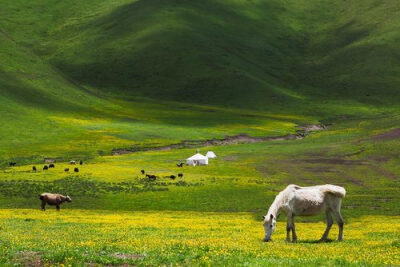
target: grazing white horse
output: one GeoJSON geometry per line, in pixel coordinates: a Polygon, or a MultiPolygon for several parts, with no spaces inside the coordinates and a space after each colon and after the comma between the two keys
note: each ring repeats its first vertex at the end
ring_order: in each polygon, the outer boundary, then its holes
{"type": "Polygon", "coordinates": [[[341,199],[345,196],[346,191],[343,187],[327,184],[328,185],[323,185],[308,187],[302,187],[295,185],[289,185],[277,195],[266,216],[264,216],[264,222],[265,236],[264,241],[266,242],[271,240],[271,236],[276,227],[276,220],[282,210],[287,216],[287,236],[286,240],[290,242],[290,231],[292,231],[292,237],[293,243],[297,241],[294,222],[294,216],[305,216],[316,215],[322,211],[326,211],[327,226],[325,231],[320,240],[320,242],[326,241],[333,222],[332,214],[335,216],[339,226],[338,240],[342,242],[343,236],[343,227],[344,223],[340,212],[341,204],[341,199]]]}

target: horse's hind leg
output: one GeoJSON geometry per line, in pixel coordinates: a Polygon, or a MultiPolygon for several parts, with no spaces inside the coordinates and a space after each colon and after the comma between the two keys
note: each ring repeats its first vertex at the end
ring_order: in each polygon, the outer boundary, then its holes
{"type": "Polygon", "coordinates": [[[323,242],[327,241],[328,235],[333,223],[333,220],[332,215],[330,210],[326,210],[326,213],[327,225],[326,229],[324,233],[319,241],[319,242],[323,242]]]}
{"type": "Polygon", "coordinates": [[[343,239],[343,230],[344,222],[340,212],[340,202],[337,208],[334,212],[339,228],[338,241],[342,241],[343,239]]]}

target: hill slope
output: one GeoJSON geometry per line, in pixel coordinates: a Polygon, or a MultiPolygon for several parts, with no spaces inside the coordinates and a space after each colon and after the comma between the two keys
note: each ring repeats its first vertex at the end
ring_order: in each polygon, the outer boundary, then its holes
{"type": "Polygon", "coordinates": [[[296,124],[320,120],[341,115],[361,116],[397,110],[399,99],[400,50],[396,44],[400,36],[399,5],[397,1],[310,1],[225,1],[209,0],[198,2],[178,0],[164,1],[153,0],[85,1],[68,0],[59,2],[48,0],[38,2],[22,1],[10,3],[3,0],[0,21],[0,72],[2,123],[6,128],[1,131],[4,151],[15,150],[16,156],[26,152],[23,147],[37,143],[36,151],[52,151],[62,149],[68,141],[68,150],[108,150],[116,146],[125,146],[135,142],[169,142],[185,139],[201,138],[246,132],[261,135],[276,135],[293,132],[296,124]],[[82,145],[82,140],[93,139],[98,144],[82,145]],[[46,149],[38,138],[50,144],[46,149]],[[188,107],[186,103],[206,105],[188,107]]]}

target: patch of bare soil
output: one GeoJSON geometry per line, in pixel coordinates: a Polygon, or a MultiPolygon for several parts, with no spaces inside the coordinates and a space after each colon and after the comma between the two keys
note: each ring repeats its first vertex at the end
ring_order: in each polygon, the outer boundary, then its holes
{"type": "Polygon", "coordinates": [[[370,138],[373,140],[390,140],[400,138],[400,128],[395,129],[388,132],[373,136],[373,137],[370,138]]]}
{"type": "Polygon", "coordinates": [[[373,200],[380,202],[390,202],[397,201],[392,197],[387,197],[385,198],[376,198],[373,200]]]}
{"type": "Polygon", "coordinates": [[[120,259],[142,259],[146,257],[144,255],[134,254],[118,253],[114,253],[116,254],[111,254],[110,256],[120,259]]]}
{"type": "Polygon", "coordinates": [[[325,164],[344,165],[368,165],[368,162],[363,160],[350,160],[339,158],[314,158],[310,159],[302,159],[301,161],[306,163],[319,164],[325,164]]]}
{"type": "Polygon", "coordinates": [[[234,136],[228,136],[224,138],[220,139],[196,140],[185,140],[179,143],[163,146],[152,146],[142,147],[136,146],[129,148],[120,148],[112,150],[112,155],[119,155],[137,152],[142,151],[165,151],[174,149],[199,147],[210,146],[217,146],[238,144],[249,143],[253,143],[271,141],[277,141],[290,140],[303,139],[312,132],[322,130],[326,127],[322,125],[307,125],[305,126],[298,126],[299,129],[296,134],[291,134],[283,136],[269,137],[252,137],[245,134],[241,134],[234,136]]]}
{"type": "Polygon", "coordinates": [[[398,176],[390,171],[384,169],[378,166],[375,166],[375,170],[385,177],[390,179],[393,180],[400,180],[398,176]]]}
{"type": "Polygon", "coordinates": [[[307,167],[306,170],[313,173],[335,173],[340,172],[337,169],[324,167],[325,166],[316,166],[314,167],[307,167]]]}
{"type": "Polygon", "coordinates": [[[364,182],[362,182],[362,181],[355,178],[350,178],[347,180],[357,186],[364,186],[364,182]]]}
{"type": "Polygon", "coordinates": [[[14,258],[15,263],[23,266],[30,267],[39,267],[44,266],[43,262],[41,260],[41,255],[39,252],[31,251],[21,251],[16,254],[14,258]]]}
{"type": "Polygon", "coordinates": [[[228,161],[237,161],[238,160],[238,156],[230,155],[231,156],[226,156],[222,158],[223,160],[228,161]]]}
{"type": "Polygon", "coordinates": [[[359,204],[349,204],[345,205],[347,204],[343,205],[343,208],[356,209],[357,209],[362,206],[359,204]]]}
{"type": "Polygon", "coordinates": [[[346,157],[350,157],[358,155],[364,152],[365,150],[365,148],[361,148],[361,149],[355,152],[350,153],[343,155],[346,157]]]}

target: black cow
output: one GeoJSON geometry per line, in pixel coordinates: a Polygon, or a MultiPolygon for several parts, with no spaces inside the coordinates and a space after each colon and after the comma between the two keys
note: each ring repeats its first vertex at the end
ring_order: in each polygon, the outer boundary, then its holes
{"type": "Polygon", "coordinates": [[[43,170],[48,170],[48,166],[46,164],[43,168],[43,170]]]}
{"type": "Polygon", "coordinates": [[[184,165],[184,163],[182,162],[180,163],[175,165],[178,167],[183,167],[184,165]]]}
{"type": "Polygon", "coordinates": [[[65,168],[64,170],[65,172],[69,172],[69,168],[65,168]]]}
{"type": "Polygon", "coordinates": [[[32,169],[35,173],[37,170],[36,166],[33,166],[32,169]]]}
{"type": "Polygon", "coordinates": [[[16,165],[16,162],[9,162],[9,166],[11,167],[16,165]]]}
{"type": "Polygon", "coordinates": [[[79,163],[81,165],[83,165],[83,161],[81,159],[79,163]]]}
{"type": "Polygon", "coordinates": [[[79,172],[79,168],[75,167],[77,168],[74,168],[74,172],[79,172]]]}
{"type": "Polygon", "coordinates": [[[169,178],[174,180],[176,177],[175,175],[170,175],[169,178]]]}
{"type": "Polygon", "coordinates": [[[178,173],[178,177],[181,178],[183,178],[183,174],[182,173],[178,173]]]}
{"type": "Polygon", "coordinates": [[[55,164],[51,163],[53,164],[49,164],[49,168],[55,168],[55,164]]]}
{"type": "Polygon", "coordinates": [[[144,175],[145,174],[145,170],[141,170],[141,174],[144,175]]]}

